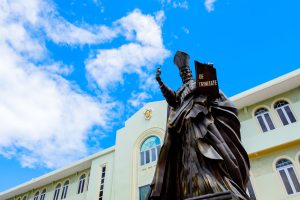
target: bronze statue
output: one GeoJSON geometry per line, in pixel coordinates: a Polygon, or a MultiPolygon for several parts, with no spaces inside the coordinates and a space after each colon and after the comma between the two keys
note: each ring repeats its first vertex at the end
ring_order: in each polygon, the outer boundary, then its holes
{"type": "Polygon", "coordinates": [[[240,123],[237,117],[237,110],[220,90],[218,98],[212,98],[207,95],[203,95],[196,90],[196,82],[193,78],[189,65],[189,55],[183,52],[178,51],[174,58],[174,62],[179,69],[183,84],[176,92],[172,90],[164,84],[160,78],[161,72],[160,68],[157,69],[156,75],[156,79],[160,86],[162,93],[168,104],[168,112],[167,127],[164,142],[158,160],[154,177],[147,198],[149,200],[173,200],[196,199],[223,199],[246,200],[250,199],[245,192],[245,188],[249,178],[249,158],[240,141],[240,123]]]}

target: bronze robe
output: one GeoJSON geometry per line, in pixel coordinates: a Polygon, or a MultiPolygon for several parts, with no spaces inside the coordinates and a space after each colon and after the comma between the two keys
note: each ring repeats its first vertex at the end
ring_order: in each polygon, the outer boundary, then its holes
{"type": "Polygon", "coordinates": [[[176,104],[168,107],[167,129],[165,135],[164,143],[161,149],[156,168],[155,174],[147,198],[149,200],[182,200],[188,198],[217,192],[230,191],[236,195],[237,199],[248,200],[249,198],[245,192],[245,188],[248,181],[250,164],[248,156],[240,141],[240,123],[237,117],[237,110],[229,100],[220,92],[221,97],[213,101],[209,101],[207,97],[195,92],[195,81],[191,80],[186,83],[174,94],[176,99],[176,104]]]}

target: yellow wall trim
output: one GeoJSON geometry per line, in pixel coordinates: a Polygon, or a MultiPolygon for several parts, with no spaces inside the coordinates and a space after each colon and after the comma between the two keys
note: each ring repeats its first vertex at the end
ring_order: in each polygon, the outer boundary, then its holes
{"type": "Polygon", "coordinates": [[[264,156],[268,154],[274,153],[274,152],[289,148],[293,147],[300,144],[300,139],[296,140],[286,143],[276,146],[259,151],[252,153],[248,154],[248,155],[250,159],[254,159],[264,156]]]}

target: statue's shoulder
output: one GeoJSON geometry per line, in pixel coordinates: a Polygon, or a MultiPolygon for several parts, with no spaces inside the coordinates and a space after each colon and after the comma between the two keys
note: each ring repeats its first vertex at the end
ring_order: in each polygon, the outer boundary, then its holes
{"type": "Polygon", "coordinates": [[[195,90],[196,86],[196,81],[192,79],[193,80],[191,80],[188,82],[182,85],[176,92],[176,96],[182,98],[180,99],[184,99],[185,96],[187,96],[195,90]]]}

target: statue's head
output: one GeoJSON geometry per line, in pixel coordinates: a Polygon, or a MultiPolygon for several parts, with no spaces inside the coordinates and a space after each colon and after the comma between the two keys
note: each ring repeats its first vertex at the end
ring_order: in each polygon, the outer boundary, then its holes
{"type": "Polygon", "coordinates": [[[188,54],[184,52],[180,51],[177,51],[174,57],[174,63],[179,69],[181,78],[182,78],[183,83],[185,83],[192,79],[192,74],[189,65],[189,60],[190,58],[188,54]]]}

